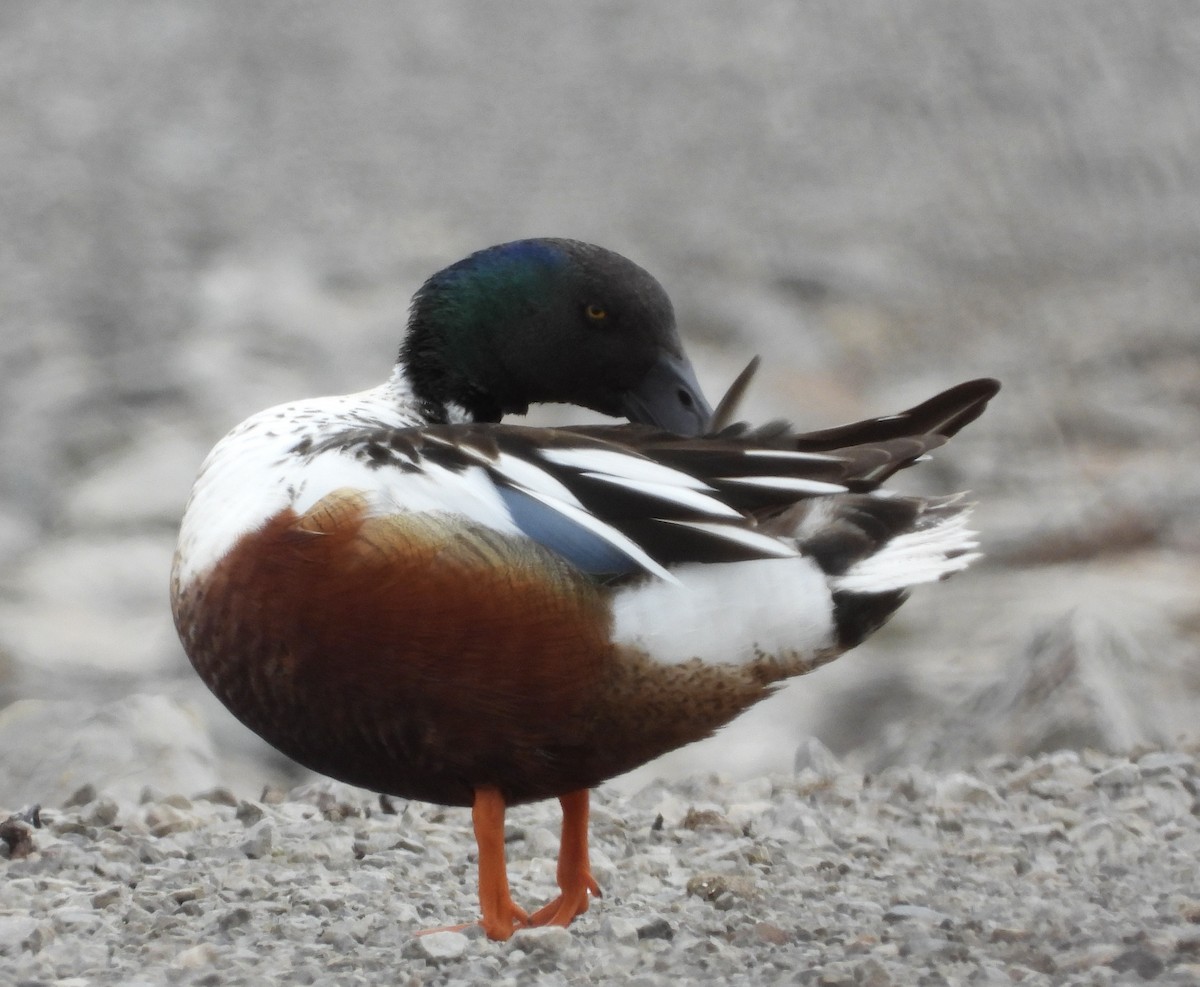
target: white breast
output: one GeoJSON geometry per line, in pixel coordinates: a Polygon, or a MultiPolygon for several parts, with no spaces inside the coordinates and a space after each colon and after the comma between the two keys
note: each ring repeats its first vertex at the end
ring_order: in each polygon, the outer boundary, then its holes
{"type": "Polygon", "coordinates": [[[434,464],[426,463],[420,472],[405,472],[394,467],[375,467],[335,449],[307,457],[292,451],[306,438],[323,439],[341,429],[364,427],[406,428],[423,424],[412,410],[407,383],[398,375],[383,386],[356,394],[309,399],[264,410],[238,425],[213,448],[202,466],[182,521],[175,571],[183,585],[212,568],[240,538],[288,507],[301,514],[336,489],[351,488],[363,492],[374,514],[413,510],[437,510],[462,513],[505,531],[515,531],[508,513],[482,470],[458,472],[451,477],[434,464]]]}

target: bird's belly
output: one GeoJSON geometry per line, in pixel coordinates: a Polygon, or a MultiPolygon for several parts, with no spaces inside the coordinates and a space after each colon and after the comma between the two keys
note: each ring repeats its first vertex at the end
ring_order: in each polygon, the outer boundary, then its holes
{"type": "Polygon", "coordinates": [[[331,498],[301,517],[287,510],[243,538],[209,574],[172,588],[173,609],[185,650],[203,680],[239,719],[279,750],[313,770],[356,785],[408,798],[467,806],[479,785],[496,786],[510,803],[551,797],[599,783],[678,746],[708,735],[764,695],[785,670],[763,664],[719,666],[697,660],[663,664],[634,649],[614,644],[606,592],[539,546],[427,516],[371,518],[357,499],[331,498]]]}
{"type": "Polygon", "coordinates": [[[593,781],[578,764],[580,750],[594,731],[591,697],[612,658],[609,616],[597,587],[536,546],[429,517],[368,517],[361,501],[346,496],[323,502],[302,517],[286,510],[241,539],[209,574],[173,587],[173,610],[185,649],[203,680],[238,718],[274,746],[310,768],[351,783],[406,797],[468,805],[475,785],[496,784],[515,801],[546,797],[593,781]]]}

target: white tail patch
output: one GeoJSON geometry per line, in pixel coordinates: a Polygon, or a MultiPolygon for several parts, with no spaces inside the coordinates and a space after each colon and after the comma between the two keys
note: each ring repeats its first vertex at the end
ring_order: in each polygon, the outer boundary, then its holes
{"type": "Polygon", "coordinates": [[[878,552],[851,567],[846,573],[830,581],[835,590],[864,594],[884,593],[923,583],[936,581],[964,569],[978,558],[976,533],[967,526],[969,510],[963,509],[891,540],[878,552]]]}
{"type": "Polygon", "coordinates": [[[810,558],[796,557],[713,564],[688,564],[672,568],[676,582],[644,581],[618,590],[613,600],[614,642],[643,650],[651,659],[666,664],[678,664],[695,658],[709,664],[744,664],[764,655],[815,654],[831,645],[835,637],[832,599],[824,574],[810,558]]]}

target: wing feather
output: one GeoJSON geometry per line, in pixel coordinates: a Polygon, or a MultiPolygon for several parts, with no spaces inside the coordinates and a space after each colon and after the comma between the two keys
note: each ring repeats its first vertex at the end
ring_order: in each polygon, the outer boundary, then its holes
{"type": "Polygon", "coordinates": [[[352,457],[371,474],[376,501],[382,510],[430,510],[438,504],[503,532],[525,534],[588,572],[621,576],[642,572],[670,581],[669,566],[686,563],[794,556],[797,540],[773,520],[787,515],[799,504],[828,497],[872,494],[891,474],[919,460],[979,414],[998,387],[993,380],[962,383],[905,412],[802,435],[781,421],[755,428],[737,423],[711,435],[688,439],[643,425],[587,426],[544,429],[515,425],[439,425],[422,428],[357,428],[329,437],[303,451],[309,462],[329,453],[352,457]]]}

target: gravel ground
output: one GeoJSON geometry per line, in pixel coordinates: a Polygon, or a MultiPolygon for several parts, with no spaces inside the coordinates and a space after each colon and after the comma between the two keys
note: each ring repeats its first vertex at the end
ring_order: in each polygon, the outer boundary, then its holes
{"type": "MultiPolygon", "coordinates": [[[[0,830],[8,857],[0,890],[0,966],[16,984],[322,984],[797,983],[827,985],[1200,983],[1200,771],[1196,751],[1148,751],[1128,760],[1067,751],[1031,759],[992,759],[967,772],[933,774],[914,768],[891,768],[872,778],[846,772],[810,748],[809,764],[793,776],[729,783],[712,778],[653,785],[630,797],[603,789],[594,796],[593,867],[606,896],[570,928],[521,931],[508,943],[489,943],[475,928],[414,938],[414,930],[462,920],[473,913],[474,864],[467,812],[375,798],[328,784],[270,793],[251,803],[220,789],[191,799],[146,791],[140,804],[120,804],[85,787],[63,809],[41,809],[39,827],[12,817],[0,830]]],[[[514,897],[531,906],[552,889],[558,807],[546,803],[511,811],[508,834],[514,897]]]]}

